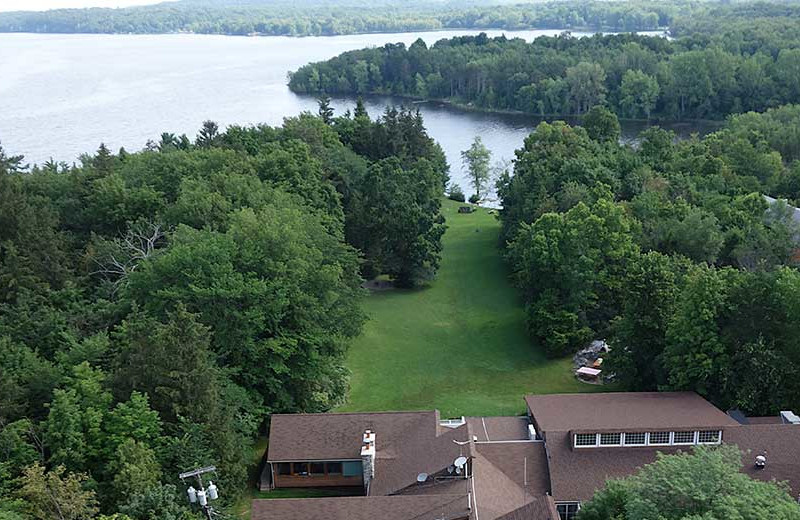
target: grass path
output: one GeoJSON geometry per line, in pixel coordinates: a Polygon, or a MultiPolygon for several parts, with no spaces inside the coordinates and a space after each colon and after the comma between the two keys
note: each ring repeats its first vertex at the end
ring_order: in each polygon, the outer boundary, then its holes
{"type": "Polygon", "coordinates": [[[429,287],[416,290],[395,290],[372,293],[364,302],[369,318],[362,335],[351,345],[347,364],[352,372],[350,400],[337,411],[409,410],[438,408],[443,416],[519,414],[524,412],[523,394],[592,391],[599,388],[577,382],[572,375],[570,359],[548,360],[528,339],[525,329],[523,308],[515,289],[508,283],[507,272],[498,247],[499,222],[483,208],[472,214],[457,214],[458,203],[445,201],[442,208],[449,227],[443,238],[443,259],[437,278],[429,287]]]}
{"type": "MultiPolygon", "coordinates": [[[[363,333],[351,346],[347,365],[352,372],[350,401],[340,411],[416,410],[438,408],[443,416],[521,414],[526,410],[522,397],[527,393],[595,391],[603,388],[578,383],[572,375],[570,359],[548,360],[529,340],[525,330],[523,308],[516,291],[510,284],[498,247],[499,222],[484,209],[468,215],[457,214],[458,204],[446,200],[442,208],[449,227],[444,237],[443,261],[437,278],[429,287],[417,290],[395,290],[372,293],[364,302],[370,318],[363,333]]],[[[250,518],[251,499],[302,497],[317,493],[304,490],[262,493],[256,489],[259,462],[266,448],[266,438],[261,438],[255,448],[248,492],[235,506],[237,518],[250,518]]]]}

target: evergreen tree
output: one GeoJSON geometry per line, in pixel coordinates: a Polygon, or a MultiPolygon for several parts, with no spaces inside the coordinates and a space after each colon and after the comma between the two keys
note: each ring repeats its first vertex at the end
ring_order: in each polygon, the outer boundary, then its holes
{"type": "Polygon", "coordinates": [[[333,120],[334,110],[330,105],[331,101],[330,97],[326,95],[318,97],[318,113],[321,118],[325,124],[331,124],[333,120]]]}

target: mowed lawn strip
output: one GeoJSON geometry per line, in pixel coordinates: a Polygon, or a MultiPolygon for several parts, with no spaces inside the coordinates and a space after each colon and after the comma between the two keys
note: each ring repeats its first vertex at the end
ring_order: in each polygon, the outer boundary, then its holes
{"type": "Polygon", "coordinates": [[[548,360],[530,341],[525,330],[523,306],[515,289],[510,285],[498,245],[499,221],[484,208],[470,214],[458,214],[459,203],[444,201],[443,208],[448,227],[443,240],[443,259],[437,278],[429,287],[416,290],[392,290],[373,292],[364,303],[369,319],[361,336],[354,341],[349,352],[347,365],[352,372],[349,402],[337,411],[366,411],[440,409],[442,416],[522,414],[524,410],[523,395],[527,393],[544,393],[596,391],[602,388],[577,382],[572,373],[570,359],[548,360]]]}

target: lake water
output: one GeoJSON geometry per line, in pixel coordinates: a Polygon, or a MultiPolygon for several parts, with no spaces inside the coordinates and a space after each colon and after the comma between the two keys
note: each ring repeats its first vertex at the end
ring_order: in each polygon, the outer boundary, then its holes
{"type": "MultiPolygon", "coordinates": [[[[327,59],[344,51],[393,42],[411,43],[420,37],[430,45],[439,39],[481,31],[445,31],[432,32],[297,38],[281,37],[238,37],[199,35],[66,35],[0,34],[0,139],[7,153],[24,154],[31,163],[40,163],[50,158],[72,162],[82,153],[95,151],[102,141],[114,151],[123,146],[130,151],[141,149],[149,138],[156,140],[163,131],[194,136],[204,120],[214,120],[221,124],[281,124],[283,118],[306,110],[317,111],[314,97],[294,95],[286,86],[287,73],[309,62],[327,59]]],[[[495,160],[509,159],[539,121],[531,116],[489,114],[459,110],[433,103],[423,103],[418,105],[430,134],[443,145],[451,166],[451,177],[467,188],[461,169],[460,151],[468,147],[475,135],[480,135],[493,152],[495,160]]],[[[542,35],[556,35],[559,31],[485,31],[491,36],[503,34],[530,40],[542,35]]],[[[375,96],[366,101],[371,116],[377,117],[387,105],[403,101],[375,96]]],[[[353,107],[355,100],[336,98],[333,103],[338,112],[353,107]]],[[[632,137],[641,129],[641,125],[625,125],[625,136],[632,137]]]]}

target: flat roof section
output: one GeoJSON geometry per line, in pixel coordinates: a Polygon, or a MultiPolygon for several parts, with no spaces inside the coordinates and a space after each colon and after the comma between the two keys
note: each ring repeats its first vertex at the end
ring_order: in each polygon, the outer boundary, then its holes
{"type": "Polygon", "coordinates": [[[498,417],[466,417],[466,420],[470,427],[472,434],[477,437],[479,442],[520,441],[528,440],[528,425],[531,424],[529,418],[525,416],[500,416],[498,417]]]}

